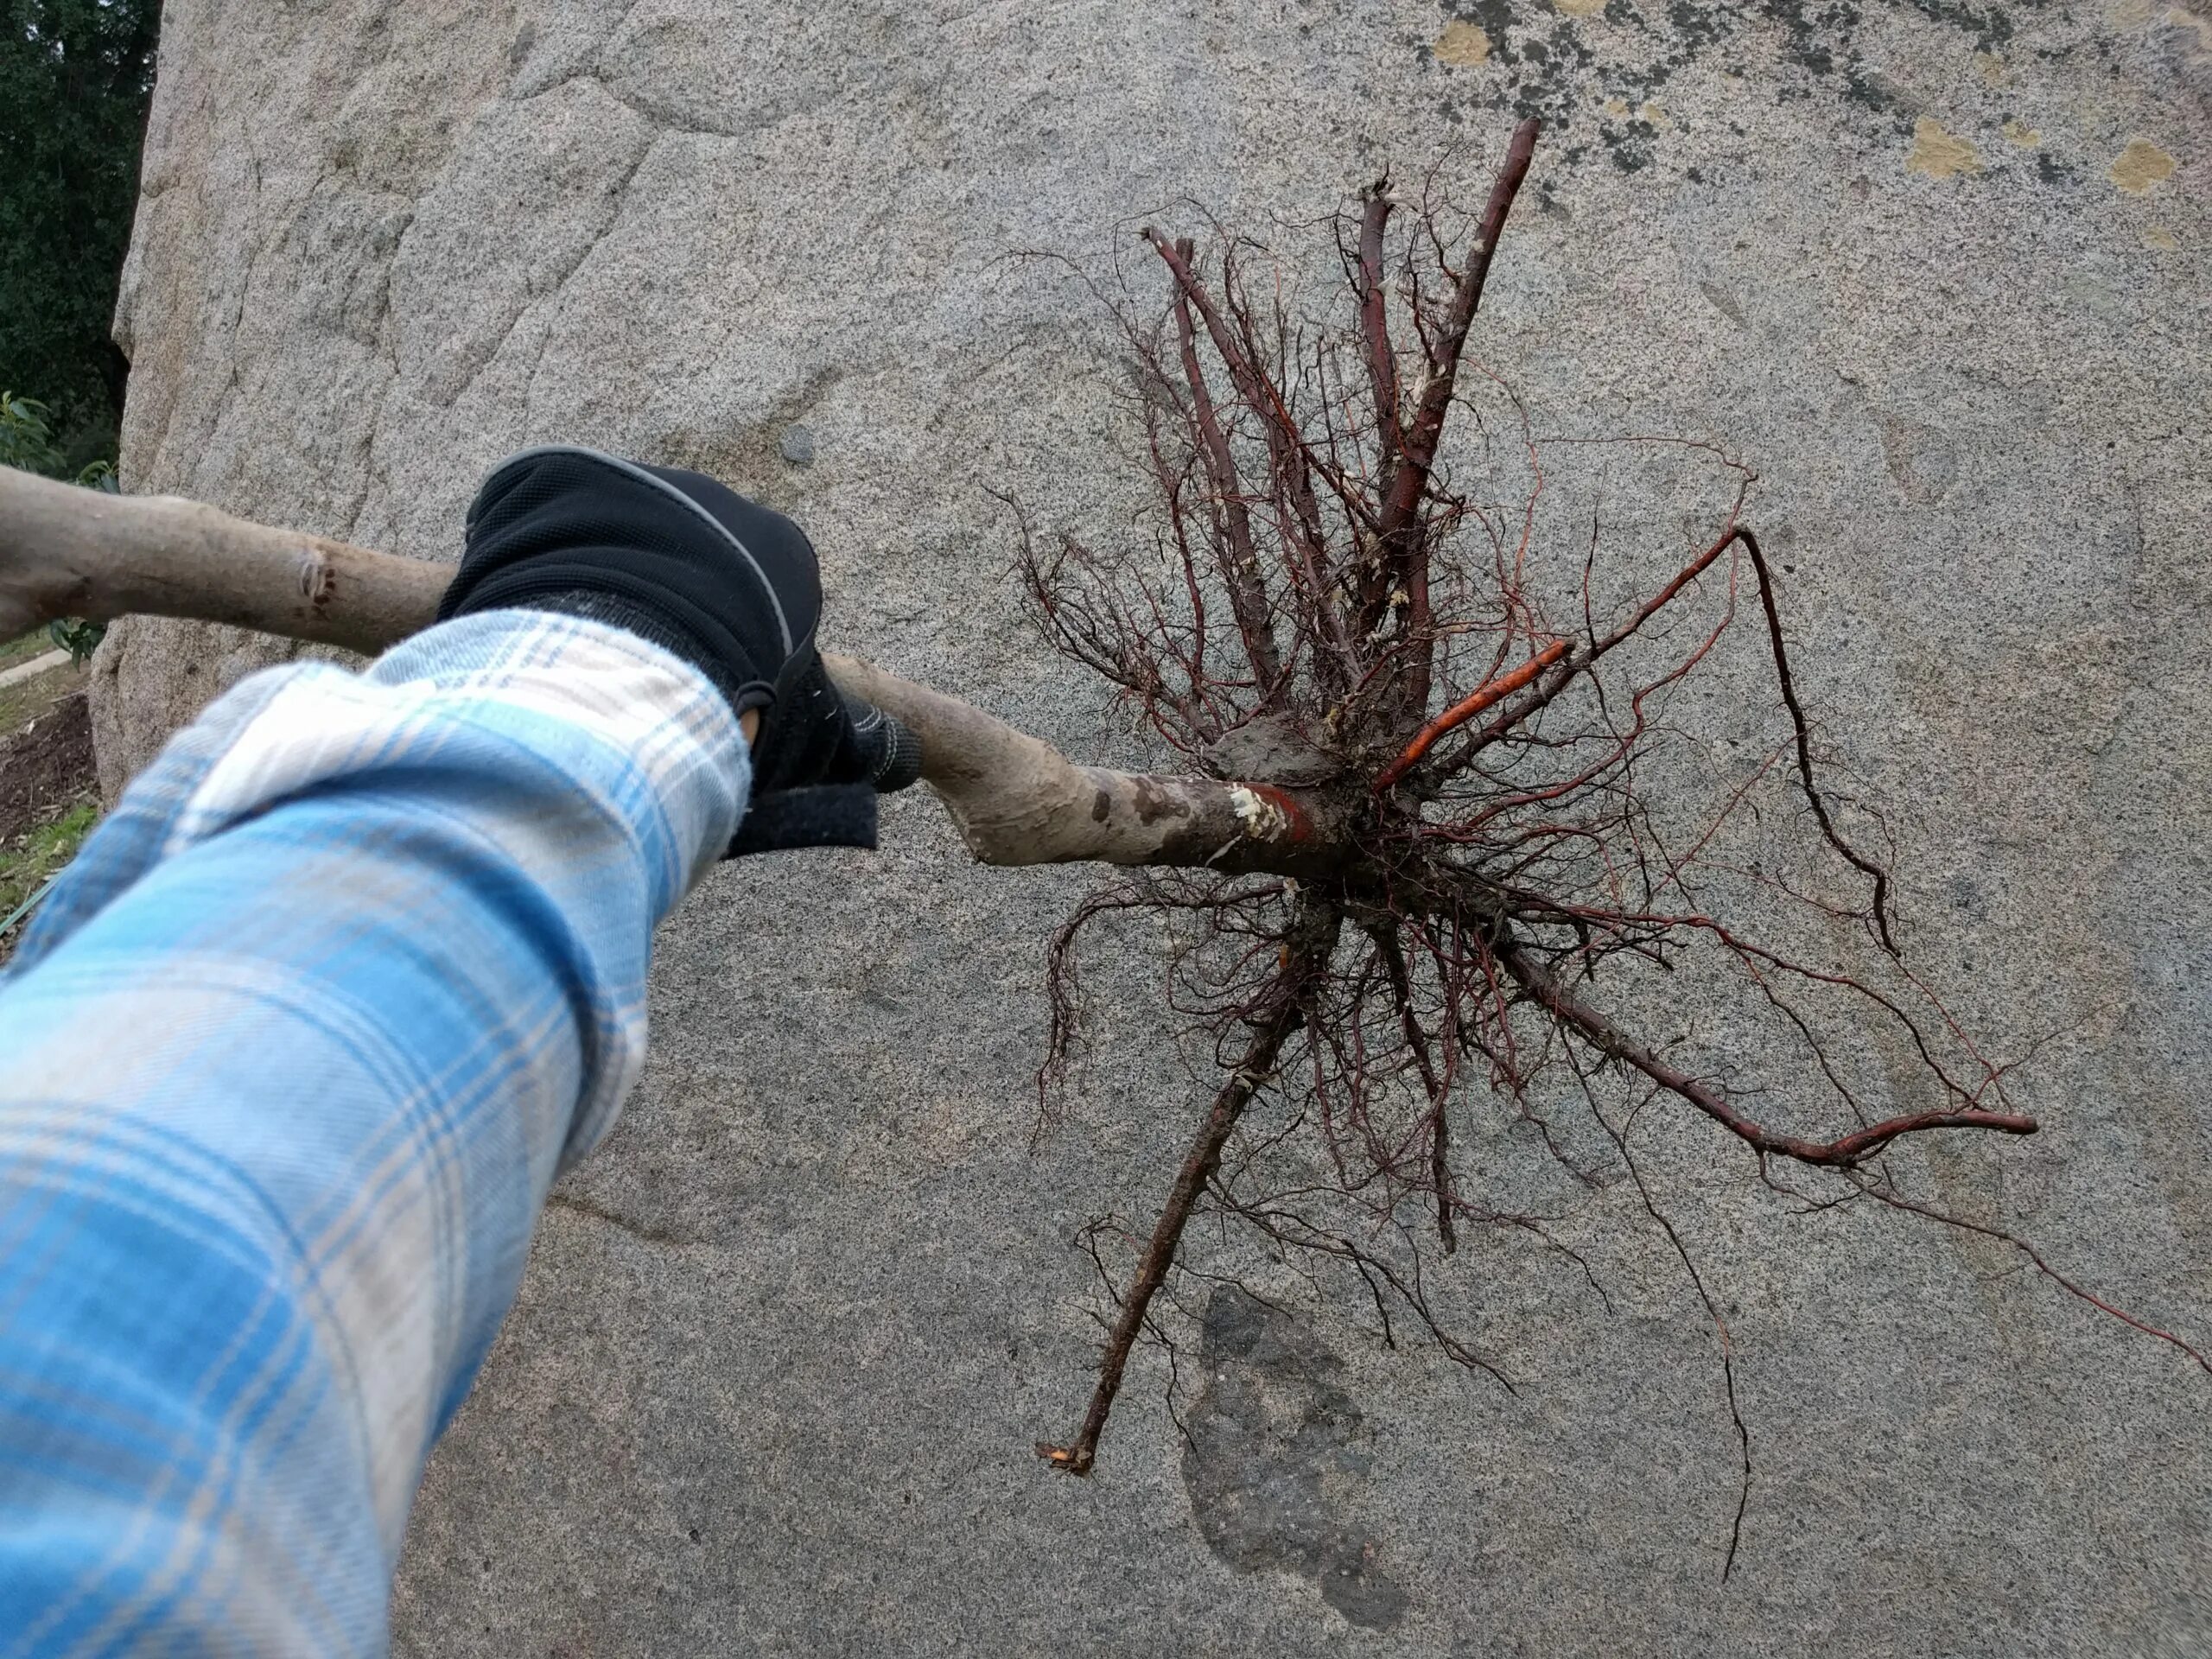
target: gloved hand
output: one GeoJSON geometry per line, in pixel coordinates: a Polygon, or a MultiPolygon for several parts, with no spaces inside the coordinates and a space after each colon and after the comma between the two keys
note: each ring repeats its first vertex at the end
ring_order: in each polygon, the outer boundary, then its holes
{"type": "Polygon", "coordinates": [[[496,608],[527,608],[575,613],[626,628],[700,668],[739,714],[759,710],[751,804],[728,856],[805,845],[875,845],[876,792],[912,783],[919,757],[911,737],[872,709],[847,703],[830,681],[813,642],[822,603],[817,560],[810,542],[792,521],[696,473],[643,465],[579,447],[550,445],[514,454],[488,474],[467,515],[464,557],[440,605],[439,620],[496,608]]]}

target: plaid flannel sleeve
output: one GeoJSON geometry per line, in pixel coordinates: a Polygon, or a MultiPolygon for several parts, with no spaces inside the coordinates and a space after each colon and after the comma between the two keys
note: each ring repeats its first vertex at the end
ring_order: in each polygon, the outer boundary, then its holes
{"type": "Polygon", "coordinates": [[[701,674],[635,637],[581,618],[495,611],[435,627],[358,675],[321,664],[276,670],[240,684],[170,746],[93,836],[38,915],[0,994],[0,1654],[376,1653],[385,1646],[387,1589],[423,1463],[470,1383],[513,1296],[539,1205],[556,1173],[603,1135],[643,1063],[651,931],[720,854],[744,810],[747,751],[728,708],[701,674]]]}

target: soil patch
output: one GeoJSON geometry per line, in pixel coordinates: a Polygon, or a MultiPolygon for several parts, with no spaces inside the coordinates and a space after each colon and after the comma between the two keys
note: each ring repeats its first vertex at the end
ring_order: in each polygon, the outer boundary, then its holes
{"type": "Polygon", "coordinates": [[[0,843],[44,823],[92,795],[97,785],[86,697],[81,689],[63,698],[22,728],[0,736],[0,843]]]}

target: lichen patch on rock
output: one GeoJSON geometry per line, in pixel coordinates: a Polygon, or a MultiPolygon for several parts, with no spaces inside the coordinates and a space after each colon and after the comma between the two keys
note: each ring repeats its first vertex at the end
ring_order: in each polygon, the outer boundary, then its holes
{"type": "Polygon", "coordinates": [[[1465,67],[1478,67],[1487,62],[1491,57],[1491,43],[1487,32],[1479,26],[1462,21],[1455,21],[1446,25],[1435,43],[1434,53],[1439,61],[1451,66],[1465,67]]]}
{"type": "Polygon", "coordinates": [[[2176,170],[2176,158],[2154,143],[2139,137],[2131,140],[2120,156],[2111,165],[2108,174],[2116,188],[2127,194],[2142,194],[2171,177],[2176,170]]]}
{"type": "Polygon", "coordinates": [[[1955,135],[1933,118],[1923,117],[1915,123],[1914,141],[1905,162],[1905,169],[1939,180],[1981,170],[1982,162],[1974,144],[1955,135]]]}

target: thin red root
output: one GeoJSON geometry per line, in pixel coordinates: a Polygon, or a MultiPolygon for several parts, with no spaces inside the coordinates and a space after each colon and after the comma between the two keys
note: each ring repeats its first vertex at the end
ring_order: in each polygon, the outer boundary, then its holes
{"type": "Polygon", "coordinates": [[[1560,661],[1570,649],[1567,640],[1555,640],[1518,667],[1491,680],[1427,722],[1395,760],[1378,774],[1370,787],[1378,793],[1399,782],[1442,737],[1505,697],[1526,686],[1545,670],[1560,661]]]}

